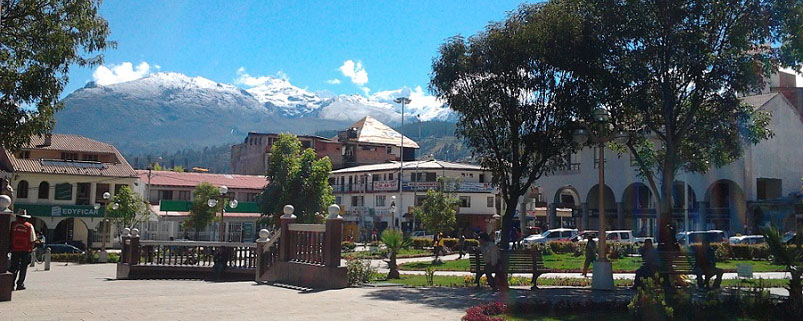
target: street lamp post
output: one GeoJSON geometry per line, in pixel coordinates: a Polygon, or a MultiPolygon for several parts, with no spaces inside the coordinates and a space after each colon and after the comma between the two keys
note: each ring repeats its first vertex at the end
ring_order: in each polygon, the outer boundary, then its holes
{"type": "MultiPolygon", "coordinates": [[[[103,230],[101,234],[102,240],[101,250],[99,254],[99,262],[103,263],[107,262],[108,258],[108,254],[106,248],[106,241],[110,233],[109,226],[110,222],[108,218],[105,218],[102,220],[103,224],[103,230]]],[[[102,194],[103,200],[107,201],[111,198],[111,194],[107,191],[102,194]]],[[[120,204],[115,201],[111,206],[113,210],[119,209],[120,204]]],[[[102,204],[94,204],[94,209],[99,210],[102,204]]]]}
{"type": "Polygon", "coordinates": [[[590,142],[598,147],[598,209],[599,213],[598,250],[599,259],[594,262],[593,269],[592,288],[602,290],[613,290],[613,283],[612,266],[606,255],[606,218],[604,197],[605,185],[604,169],[605,161],[605,156],[604,152],[605,144],[612,141],[616,143],[625,143],[628,138],[628,134],[622,131],[614,130],[610,120],[610,115],[606,109],[599,107],[593,111],[593,122],[590,127],[583,123],[581,129],[577,129],[574,133],[574,140],[581,145],[590,142]]]}
{"type": "MultiPolygon", "coordinates": [[[[209,199],[207,205],[211,208],[215,207],[220,203],[224,204],[223,205],[221,210],[219,238],[218,236],[220,242],[225,242],[225,225],[224,218],[226,201],[229,197],[227,195],[228,191],[228,187],[224,185],[219,187],[219,195],[209,199]]],[[[237,199],[230,199],[228,206],[233,209],[237,207],[238,203],[237,199]]]]}
{"type": "MultiPolygon", "coordinates": [[[[403,132],[404,120],[404,106],[412,101],[407,97],[400,97],[393,100],[397,103],[401,104],[401,129],[402,133],[400,133],[401,138],[400,151],[400,160],[399,183],[399,203],[400,208],[403,208],[403,177],[404,155],[404,136],[403,132]]],[[[395,219],[393,225],[395,230],[395,219]]],[[[394,213],[394,219],[395,217],[395,211],[394,213]]]]}
{"type": "Polygon", "coordinates": [[[396,196],[394,195],[392,196],[391,197],[391,203],[390,207],[391,217],[391,225],[392,229],[395,229],[396,224],[395,223],[396,209],[396,205],[395,200],[396,202],[396,196]]]}

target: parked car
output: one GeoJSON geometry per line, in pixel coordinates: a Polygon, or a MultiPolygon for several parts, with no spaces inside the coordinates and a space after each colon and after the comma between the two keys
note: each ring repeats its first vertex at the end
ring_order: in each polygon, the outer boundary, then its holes
{"type": "Polygon", "coordinates": [[[573,242],[585,242],[586,240],[586,236],[590,236],[592,238],[596,239],[598,236],[598,231],[594,230],[583,230],[585,231],[581,232],[575,236],[570,239],[573,242]]]}
{"type": "MultiPolygon", "coordinates": [[[[635,237],[630,230],[613,230],[611,231],[606,231],[606,240],[610,242],[614,242],[627,243],[638,245],[643,244],[646,239],[653,239],[649,237],[635,237]]],[[[595,242],[599,242],[598,237],[594,237],[595,242]]],[[[580,242],[585,242],[585,239],[580,239],[579,243],[580,242]]],[[[594,231],[595,235],[598,232],[594,231]]]]}
{"type": "Polygon", "coordinates": [[[536,244],[541,243],[545,243],[555,241],[569,241],[578,234],[578,230],[576,229],[558,228],[560,229],[551,229],[544,232],[540,234],[532,235],[528,236],[521,240],[521,244],[525,247],[530,247],[536,244]]]}
{"type": "Polygon", "coordinates": [[[766,241],[763,235],[744,235],[742,236],[734,236],[729,238],[729,243],[732,244],[762,244],[766,243],[766,241]]]}
{"type": "Polygon", "coordinates": [[[782,236],[782,240],[784,243],[789,245],[796,244],[797,234],[796,232],[792,231],[786,233],[782,236]]]}
{"type": "Polygon", "coordinates": [[[677,241],[682,245],[687,245],[695,243],[701,243],[705,239],[712,243],[723,243],[728,242],[728,237],[727,233],[721,230],[710,230],[706,231],[695,231],[681,232],[676,235],[677,241]]]}
{"type": "Polygon", "coordinates": [[[426,232],[427,231],[413,231],[410,235],[410,237],[419,238],[426,238],[433,239],[434,237],[434,235],[426,232]]]}
{"type": "Polygon", "coordinates": [[[82,253],[84,252],[80,249],[72,245],[68,244],[48,244],[47,243],[46,248],[50,248],[52,254],[71,253],[82,253]]]}
{"type": "Polygon", "coordinates": [[[526,227],[525,232],[526,230],[526,236],[540,234],[543,232],[541,228],[539,227],[526,227]]]}

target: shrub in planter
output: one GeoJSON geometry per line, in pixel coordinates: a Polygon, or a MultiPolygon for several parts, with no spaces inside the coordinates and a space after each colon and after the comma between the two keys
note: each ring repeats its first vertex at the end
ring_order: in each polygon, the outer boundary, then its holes
{"type": "Polygon", "coordinates": [[[466,312],[466,315],[461,318],[462,321],[503,321],[506,319],[499,317],[494,316],[502,314],[507,311],[507,307],[504,303],[500,302],[493,302],[486,304],[477,306],[469,308],[466,312]]]}
{"type": "Polygon", "coordinates": [[[458,242],[458,239],[452,238],[444,238],[443,241],[444,247],[451,249],[455,249],[458,242]]]}
{"type": "Polygon", "coordinates": [[[430,238],[425,238],[418,237],[410,239],[412,240],[411,246],[416,249],[422,249],[426,247],[431,247],[433,242],[434,241],[430,238]]]}
{"type": "Polygon", "coordinates": [[[353,251],[356,247],[356,243],[349,241],[345,241],[341,242],[341,247],[343,251],[353,251]]]}
{"type": "Polygon", "coordinates": [[[661,287],[661,283],[657,277],[644,279],[643,286],[639,287],[636,294],[633,297],[627,307],[634,319],[635,320],[672,320],[674,316],[674,309],[668,305],[665,296],[665,292],[661,287]]]}
{"type": "Polygon", "coordinates": [[[554,242],[549,242],[548,244],[553,252],[557,254],[564,254],[573,253],[576,251],[577,245],[576,243],[568,241],[556,241],[554,242]]]}
{"type": "Polygon", "coordinates": [[[79,253],[61,253],[59,254],[51,254],[51,261],[54,262],[67,262],[78,263],[80,259],[83,254],[79,253]]]}
{"type": "Polygon", "coordinates": [[[370,282],[371,277],[377,272],[377,269],[371,266],[370,260],[351,259],[347,259],[346,265],[347,271],[347,279],[349,285],[356,285],[370,282]]]}
{"type": "Polygon", "coordinates": [[[713,244],[715,251],[715,256],[718,262],[726,262],[730,260],[733,256],[733,254],[732,249],[729,243],[719,243],[714,245],[713,244]]]}
{"type": "Polygon", "coordinates": [[[549,245],[541,243],[538,243],[534,245],[534,248],[538,251],[540,251],[542,255],[550,255],[554,254],[554,253],[549,245]]]}

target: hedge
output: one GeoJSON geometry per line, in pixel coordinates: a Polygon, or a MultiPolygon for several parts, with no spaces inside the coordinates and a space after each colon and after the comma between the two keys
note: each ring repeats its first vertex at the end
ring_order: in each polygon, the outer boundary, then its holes
{"type": "Polygon", "coordinates": [[[341,244],[342,251],[346,252],[350,251],[354,251],[356,247],[356,243],[355,242],[347,241],[342,241],[341,244]]]}
{"type": "MultiPolygon", "coordinates": [[[[413,248],[420,249],[433,246],[433,240],[429,238],[412,238],[412,243],[411,245],[413,248]]],[[[443,240],[444,246],[454,251],[460,250],[457,247],[459,239],[455,238],[444,238],[443,240]]],[[[479,241],[475,239],[465,239],[466,249],[479,246],[479,241]]]]}

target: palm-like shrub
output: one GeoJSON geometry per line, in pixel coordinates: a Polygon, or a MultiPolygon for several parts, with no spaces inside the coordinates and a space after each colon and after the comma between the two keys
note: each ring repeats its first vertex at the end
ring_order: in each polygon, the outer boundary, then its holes
{"type": "MultiPolygon", "coordinates": [[[[788,288],[789,292],[789,299],[792,307],[798,309],[803,309],[803,284],[801,284],[801,277],[803,273],[803,244],[798,236],[796,244],[787,246],[782,240],[780,232],[774,228],[770,228],[763,231],[770,251],[774,257],[775,263],[785,266],[786,271],[790,273],[791,277],[788,288]]],[[[797,234],[800,235],[800,230],[797,234]]]]}
{"type": "Polygon", "coordinates": [[[404,237],[404,235],[401,231],[392,229],[386,229],[381,235],[381,240],[385,245],[388,251],[389,259],[387,262],[389,267],[389,271],[387,279],[399,279],[400,277],[396,260],[397,256],[401,249],[408,247],[411,243],[410,239],[404,237]]]}

